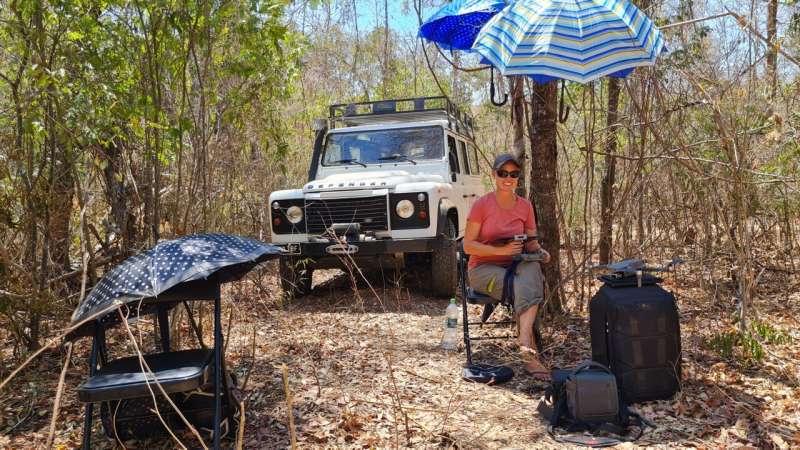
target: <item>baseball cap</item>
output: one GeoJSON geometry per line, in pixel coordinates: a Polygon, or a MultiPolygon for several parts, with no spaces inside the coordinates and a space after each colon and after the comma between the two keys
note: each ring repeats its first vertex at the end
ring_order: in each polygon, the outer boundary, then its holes
{"type": "Polygon", "coordinates": [[[492,166],[493,170],[497,170],[501,167],[508,162],[512,162],[519,167],[521,167],[519,160],[513,155],[509,153],[502,153],[504,154],[497,155],[492,166]]]}

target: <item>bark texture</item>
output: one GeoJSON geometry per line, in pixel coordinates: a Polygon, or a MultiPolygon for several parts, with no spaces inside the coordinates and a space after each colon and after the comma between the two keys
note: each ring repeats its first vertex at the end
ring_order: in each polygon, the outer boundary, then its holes
{"type": "Polygon", "coordinates": [[[530,133],[531,147],[531,167],[532,179],[530,189],[530,199],[537,207],[539,228],[538,233],[544,241],[544,247],[552,255],[552,261],[544,267],[546,285],[549,292],[550,304],[554,311],[562,311],[560,282],[561,278],[560,267],[560,235],[557,196],[558,185],[557,118],[557,82],[553,81],[545,84],[533,84],[532,88],[530,133]]]}
{"type": "Polygon", "coordinates": [[[601,223],[599,243],[599,263],[604,264],[611,262],[613,249],[613,211],[614,195],[613,188],[615,181],[617,141],[618,112],[620,92],[620,83],[618,79],[609,77],[607,83],[608,92],[607,111],[607,126],[608,134],[605,145],[605,158],[606,164],[605,173],[601,185],[601,223]]]}

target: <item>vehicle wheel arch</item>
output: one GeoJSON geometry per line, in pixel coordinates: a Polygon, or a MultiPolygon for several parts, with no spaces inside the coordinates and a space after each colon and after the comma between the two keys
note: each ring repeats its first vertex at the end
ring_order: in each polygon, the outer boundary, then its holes
{"type": "Polygon", "coordinates": [[[437,236],[443,235],[447,229],[447,221],[449,220],[454,223],[456,231],[456,235],[458,235],[459,225],[459,217],[457,207],[448,199],[444,198],[439,201],[437,224],[437,236]]]}

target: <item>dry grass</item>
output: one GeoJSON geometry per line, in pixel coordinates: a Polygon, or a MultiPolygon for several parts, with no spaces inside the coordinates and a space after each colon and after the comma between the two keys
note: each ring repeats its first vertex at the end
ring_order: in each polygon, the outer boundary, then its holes
{"type": "MultiPolygon", "coordinates": [[[[244,448],[288,448],[290,440],[281,366],[287,365],[294,407],[293,412],[299,448],[345,447],[352,448],[533,448],[554,447],[535,409],[544,385],[524,375],[511,343],[480,344],[475,358],[510,365],[518,375],[508,384],[492,386],[463,382],[458,375],[465,358],[463,352],[451,353],[439,349],[446,301],[431,298],[421,289],[407,289],[377,275],[369,279],[379,297],[362,280],[355,291],[348,276],[335,272],[317,273],[313,295],[291,302],[282,302],[274,272],[268,271],[258,284],[251,279],[224,290],[225,308],[234,308],[227,359],[242,379],[249,370],[244,448]],[[255,359],[250,358],[255,335],[255,359]]],[[[722,318],[730,316],[726,300],[712,300],[696,287],[679,288],[685,365],[684,389],[675,399],[635,406],[659,427],[649,431],[635,445],[671,447],[748,446],[779,448],[800,445],[800,414],[796,400],[800,396],[797,345],[771,346],[763,366],[751,370],[721,359],[703,345],[705,337],[727,325],[722,318]]],[[[44,444],[62,354],[53,351],[22,374],[0,400],[2,414],[0,448],[38,448],[44,444]]],[[[584,315],[571,315],[546,324],[544,333],[551,365],[568,367],[589,356],[588,325],[584,315]]],[[[66,380],[66,388],[55,444],[72,448],[79,445],[82,416],[74,389],[85,376],[88,341],[77,346],[66,380]]],[[[774,292],[760,300],[761,317],[799,341],[796,313],[800,307],[800,295],[796,292],[774,292]]],[[[94,440],[96,448],[113,448],[96,421],[94,440]]],[[[172,448],[175,442],[163,440],[137,444],[151,448],[172,448]]],[[[124,339],[112,334],[110,344],[124,354],[124,339]]],[[[15,363],[4,356],[3,373],[8,373],[15,363]]],[[[188,328],[183,328],[183,345],[191,345],[188,328]]],[[[184,444],[193,445],[191,437],[184,434],[184,444]]],[[[146,330],[149,325],[143,318],[139,325],[146,330]]]]}

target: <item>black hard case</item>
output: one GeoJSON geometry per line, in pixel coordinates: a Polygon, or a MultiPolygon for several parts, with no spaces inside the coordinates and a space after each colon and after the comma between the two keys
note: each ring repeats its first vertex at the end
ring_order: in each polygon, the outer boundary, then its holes
{"type": "Polygon", "coordinates": [[[674,296],[657,285],[638,287],[611,287],[605,284],[590,301],[590,320],[592,359],[609,367],[615,375],[625,403],[631,403],[670,398],[680,389],[681,369],[681,347],[679,317],[674,296]]]}

